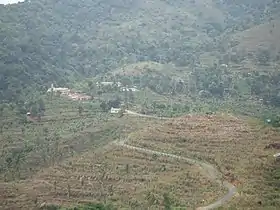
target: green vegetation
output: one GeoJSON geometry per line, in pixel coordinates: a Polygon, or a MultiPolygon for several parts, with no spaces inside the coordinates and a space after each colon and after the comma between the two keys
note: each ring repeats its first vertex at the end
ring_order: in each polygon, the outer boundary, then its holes
{"type": "Polygon", "coordinates": [[[75,102],[61,98],[54,98],[50,101],[46,98],[40,98],[38,103],[30,103],[34,108],[35,111],[31,111],[31,119],[27,117],[25,109],[20,113],[15,112],[16,116],[10,115],[15,111],[10,107],[4,106],[2,118],[5,119],[0,135],[1,143],[1,174],[5,181],[25,178],[39,169],[43,166],[52,165],[67,157],[71,157],[77,152],[81,152],[93,143],[98,144],[97,142],[106,137],[106,132],[109,132],[110,137],[113,137],[112,133],[109,128],[102,127],[107,120],[107,113],[102,112],[99,108],[99,104],[94,102],[90,103],[83,103],[75,102]],[[38,111],[42,112],[42,108],[44,111],[38,119],[38,111]],[[102,129],[100,134],[97,132],[101,127],[102,129]],[[80,142],[75,142],[78,138],[80,142]]]}
{"type": "MultiPolygon", "coordinates": [[[[33,0],[13,5],[0,5],[0,180],[4,183],[14,183],[20,180],[27,180],[42,169],[55,167],[64,161],[75,157],[121,137],[125,137],[126,125],[135,123],[125,117],[124,110],[129,109],[140,113],[164,117],[175,117],[187,114],[211,114],[220,112],[261,119],[264,123],[276,128],[280,127],[280,41],[280,0],[249,0],[245,1],[213,0],[156,0],[152,1],[132,0],[67,0],[33,0]],[[45,93],[52,83],[56,86],[68,87],[73,90],[83,92],[92,98],[88,101],[76,101],[68,99],[63,94],[45,93]],[[117,115],[109,114],[111,107],[122,109],[117,115]],[[104,81],[114,83],[110,85],[96,83],[104,81]]],[[[270,164],[265,175],[269,189],[274,192],[265,196],[265,205],[277,207],[279,199],[277,186],[279,178],[279,163],[270,164]]],[[[166,209],[172,209],[172,202],[168,194],[164,194],[162,206],[166,209]]],[[[101,204],[93,204],[73,209],[111,209],[101,204]]],[[[133,166],[126,163],[125,171],[127,175],[133,170],[133,166]]],[[[131,199],[131,205],[139,206],[138,201],[131,199]]],[[[68,199],[71,190],[69,184],[68,199]]]]}
{"type": "Polygon", "coordinates": [[[268,187],[272,193],[266,193],[265,196],[265,201],[267,206],[272,206],[278,208],[280,208],[280,203],[279,205],[280,197],[280,191],[279,187],[280,183],[280,170],[279,161],[277,162],[272,163],[268,169],[268,173],[266,175],[265,173],[266,182],[268,183],[269,187],[268,187]]]}
{"type": "Polygon", "coordinates": [[[173,63],[177,66],[195,68],[200,62],[200,56],[206,52],[212,52],[218,56],[217,52],[224,38],[236,31],[240,31],[253,25],[260,24],[274,17],[276,12],[272,10],[278,6],[277,1],[265,1],[249,4],[242,2],[235,4],[225,1],[207,1],[208,6],[202,4],[198,1],[191,1],[187,4],[183,4],[181,0],[171,1],[157,1],[153,4],[149,3],[141,4],[139,0],[131,1],[121,0],[117,1],[93,2],[89,0],[78,2],[74,0],[65,2],[61,1],[36,0],[15,5],[7,6],[0,6],[1,18],[1,29],[0,34],[3,39],[0,51],[1,60],[0,67],[2,75],[1,80],[1,99],[12,101],[18,99],[19,95],[24,95],[34,90],[34,86],[42,91],[53,82],[61,85],[90,76],[101,75],[114,69],[120,68],[125,64],[131,64],[143,61],[151,61],[163,64],[173,63]],[[165,10],[157,10],[159,4],[165,10]],[[271,12],[263,5],[267,4],[271,12]]]}
{"type": "Polygon", "coordinates": [[[43,209],[48,210],[112,210],[116,209],[114,208],[110,205],[106,205],[98,203],[96,204],[89,204],[81,205],[77,207],[66,208],[53,205],[49,205],[44,207],[43,209]]]}

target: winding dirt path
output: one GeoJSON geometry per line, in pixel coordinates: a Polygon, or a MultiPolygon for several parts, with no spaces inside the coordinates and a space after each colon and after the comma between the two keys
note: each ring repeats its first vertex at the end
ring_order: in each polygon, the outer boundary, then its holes
{"type": "MultiPolygon", "coordinates": [[[[188,163],[198,165],[208,177],[211,180],[216,182],[220,185],[223,186],[228,189],[228,193],[213,203],[206,206],[199,207],[195,210],[208,210],[212,209],[217,208],[223,205],[235,195],[237,194],[237,188],[232,184],[226,181],[222,181],[221,173],[212,165],[208,163],[189,158],[172,154],[152,150],[144,148],[132,146],[127,144],[128,139],[124,139],[126,140],[120,140],[113,142],[114,144],[130,149],[140,151],[151,154],[155,154],[168,157],[187,161],[188,163]]],[[[172,119],[170,118],[163,118],[155,116],[151,116],[137,113],[132,111],[126,110],[126,114],[134,115],[136,116],[152,118],[159,119],[172,119]]]]}
{"type": "MultiPolygon", "coordinates": [[[[196,210],[208,210],[212,209],[217,208],[223,205],[228,201],[234,196],[238,194],[237,189],[234,185],[226,181],[222,181],[222,176],[220,172],[212,165],[208,163],[201,161],[181,156],[163,152],[152,150],[145,148],[138,147],[127,144],[129,140],[129,138],[125,138],[127,139],[116,140],[114,141],[102,148],[110,147],[114,145],[138,151],[143,152],[150,154],[156,154],[158,155],[176,159],[183,160],[191,164],[193,164],[199,166],[202,171],[202,173],[206,175],[209,179],[228,189],[228,193],[214,202],[206,206],[204,206],[196,208],[196,210]]],[[[137,113],[132,111],[126,110],[126,114],[142,117],[144,117],[164,120],[169,119],[173,119],[171,118],[152,116],[137,113]]],[[[46,181],[45,183],[51,186],[54,184],[49,183],[46,181]]]]}

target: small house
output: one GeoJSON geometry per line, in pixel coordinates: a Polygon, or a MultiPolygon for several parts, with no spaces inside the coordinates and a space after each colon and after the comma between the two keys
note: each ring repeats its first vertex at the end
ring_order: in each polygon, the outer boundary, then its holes
{"type": "Polygon", "coordinates": [[[62,92],[60,93],[66,95],[70,92],[70,89],[68,88],[60,88],[62,87],[55,88],[53,85],[52,83],[51,88],[50,87],[47,91],[48,93],[51,92],[56,92],[54,93],[58,92],[62,92]]]}
{"type": "Polygon", "coordinates": [[[110,113],[115,114],[120,112],[121,110],[121,108],[115,108],[111,107],[110,113]]]}
{"type": "Polygon", "coordinates": [[[135,88],[136,87],[130,88],[122,87],[121,90],[123,92],[127,91],[131,91],[134,92],[139,91],[139,90],[135,88]]]}
{"type": "Polygon", "coordinates": [[[115,86],[120,87],[123,85],[119,82],[114,83],[116,82],[97,82],[96,84],[99,88],[101,85],[106,86],[110,86],[117,85],[115,86]]]}
{"type": "Polygon", "coordinates": [[[274,156],[276,160],[280,160],[280,153],[277,153],[272,156],[274,156]]]}
{"type": "Polygon", "coordinates": [[[228,68],[228,65],[226,64],[221,64],[220,67],[224,68],[228,68]]]}

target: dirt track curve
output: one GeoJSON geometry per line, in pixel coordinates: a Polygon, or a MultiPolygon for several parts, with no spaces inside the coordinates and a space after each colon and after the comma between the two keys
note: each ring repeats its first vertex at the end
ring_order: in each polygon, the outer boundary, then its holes
{"type": "MultiPolygon", "coordinates": [[[[206,206],[196,208],[196,210],[207,210],[217,208],[223,205],[235,195],[237,194],[237,190],[235,186],[232,184],[226,181],[222,181],[220,172],[213,166],[211,164],[193,159],[185,157],[167,153],[151,150],[145,148],[137,147],[126,144],[126,142],[129,140],[127,139],[123,140],[119,140],[114,142],[116,145],[139,151],[145,152],[151,154],[155,154],[168,157],[187,161],[188,163],[198,165],[201,169],[208,177],[210,179],[227,188],[228,189],[228,193],[213,203],[206,206]]],[[[170,118],[153,116],[149,115],[140,114],[132,111],[126,110],[126,114],[142,117],[152,118],[164,120],[165,119],[172,119],[170,118]]]]}

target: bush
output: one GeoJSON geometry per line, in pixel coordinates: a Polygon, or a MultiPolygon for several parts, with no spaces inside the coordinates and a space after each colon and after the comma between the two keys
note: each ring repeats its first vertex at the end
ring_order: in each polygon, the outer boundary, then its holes
{"type": "Polygon", "coordinates": [[[90,204],[85,204],[80,206],[69,208],[62,207],[52,204],[46,205],[40,209],[51,210],[115,210],[115,208],[114,207],[110,205],[106,205],[101,203],[88,203],[90,204]]]}
{"type": "Polygon", "coordinates": [[[86,204],[82,206],[76,207],[69,209],[67,210],[112,210],[115,208],[110,205],[106,205],[101,203],[97,203],[95,204],[86,204]]]}
{"type": "Polygon", "coordinates": [[[270,117],[266,117],[265,122],[267,124],[269,124],[274,127],[280,127],[280,116],[274,116],[270,117]]]}

